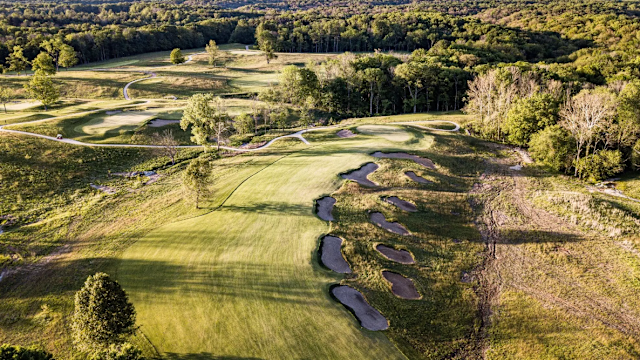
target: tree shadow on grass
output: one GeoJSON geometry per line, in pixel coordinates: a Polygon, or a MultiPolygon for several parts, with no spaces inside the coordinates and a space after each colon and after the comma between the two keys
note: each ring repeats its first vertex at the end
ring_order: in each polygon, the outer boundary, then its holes
{"type": "Polygon", "coordinates": [[[252,357],[228,356],[224,355],[220,356],[210,353],[204,353],[181,354],[171,353],[167,353],[159,359],[168,360],[228,360],[262,360],[262,358],[252,357]]]}

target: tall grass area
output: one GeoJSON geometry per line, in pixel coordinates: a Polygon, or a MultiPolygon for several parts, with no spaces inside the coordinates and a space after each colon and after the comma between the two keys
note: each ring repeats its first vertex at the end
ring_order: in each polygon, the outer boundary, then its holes
{"type": "MultiPolygon", "coordinates": [[[[471,139],[455,136],[436,136],[433,146],[414,150],[410,153],[432,159],[438,166],[438,170],[428,170],[412,161],[388,159],[376,161],[381,167],[368,178],[380,184],[382,188],[367,189],[354,183],[347,183],[333,196],[338,200],[333,214],[337,217],[330,233],[345,239],[344,254],[355,272],[342,283],[357,287],[366,295],[368,301],[388,318],[391,324],[388,335],[410,359],[466,359],[477,358],[479,351],[477,344],[477,300],[473,284],[462,282],[463,273],[472,271],[481,261],[479,254],[483,248],[479,235],[473,224],[473,213],[467,201],[467,193],[482,168],[482,148],[471,139]],[[382,270],[391,270],[412,279],[423,300],[404,300],[392,294],[389,283],[382,277],[382,270]],[[411,236],[396,235],[378,227],[369,221],[369,213],[374,211],[383,213],[388,221],[397,221],[411,231],[411,236]],[[403,265],[387,259],[374,249],[379,244],[410,251],[417,262],[412,265],[403,265]],[[417,205],[418,213],[405,212],[381,199],[385,196],[396,196],[417,205]],[[413,171],[434,182],[426,185],[417,184],[403,174],[407,171],[413,171]]],[[[392,147],[386,150],[400,150],[392,147]]]]}

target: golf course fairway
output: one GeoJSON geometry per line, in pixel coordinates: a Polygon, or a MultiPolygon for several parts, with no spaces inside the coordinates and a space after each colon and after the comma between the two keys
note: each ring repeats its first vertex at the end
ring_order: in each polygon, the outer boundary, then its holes
{"type": "MultiPolygon", "coordinates": [[[[355,318],[340,304],[329,296],[329,285],[338,283],[343,276],[319,267],[316,258],[318,239],[329,231],[329,225],[313,214],[314,200],[335,191],[343,181],[338,175],[376,159],[367,154],[379,150],[407,150],[429,146],[433,139],[429,135],[419,141],[400,142],[387,140],[382,128],[376,135],[362,135],[349,139],[334,138],[335,130],[323,130],[309,136],[312,145],[296,152],[283,152],[280,159],[247,178],[219,209],[202,216],[162,226],[140,239],[123,254],[118,271],[118,279],[130,296],[136,308],[141,330],[159,352],[171,358],[206,359],[405,359],[383,333],[363,330],[355,318]]],[[[399,128],[393,128],[395,136],[399,128]]]]}

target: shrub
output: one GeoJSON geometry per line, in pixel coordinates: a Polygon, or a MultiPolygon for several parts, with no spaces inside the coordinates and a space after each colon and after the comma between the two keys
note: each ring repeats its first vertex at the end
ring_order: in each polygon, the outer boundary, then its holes
{"type": "Polygon", "coordinates": [[[624,165],[622,159],[622,153],[618,150],[602,150],[600,152],[586,156],[574,162],[578,174],[581,179],[586,179],[592,182],[603,180],[624,170],[624,165]]]}
{"type": "Polygon", "coordinates": [[[0,360],[53,360],[53,356],[49,353],[45,351],[32,348],[26,348],[5,344],[0,347],[0,360]]]}
{"type": "Polygon", "coordinates": [[[507,140],[512,144],[520,146],[526,146],[529,142],[533,134],[547,127],[556,123],[559,110],[556,102],[550,94],[537,94],[529,98],[520,99],[508,112],[504,125],[504,129],[507,134],[507,140]]]}
{"type": "Polygon", "coordinates": [[[541,131],[532,135],[529,144],[529,152],[532,158],[544,165],[558,171],[566,170],[570,168],[574,152],[573,141],[571,135],[564,129],[557,125],[553,125],[548,127],[541,131]]]}

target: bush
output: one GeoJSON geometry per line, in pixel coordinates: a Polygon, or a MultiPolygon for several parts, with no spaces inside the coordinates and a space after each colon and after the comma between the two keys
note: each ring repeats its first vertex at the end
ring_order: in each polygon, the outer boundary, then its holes
{"type": "Polygon", "coordinates": [[[254,135],[252,134],[238,134],[230,136],[229,141],[230,139],[230,146],[234,147],[238,147],[244,144],[251,142],[252,139],[254,135]]]}
{"type": "Polygon", "coordinates": [[[79,350],[88,353],[94,353],[108,349],[110,345],[121,343],[125,335],[133,333],[136,315],[133,305],[129,302],[128,297],[120,285],[104,273],[97,273],[87,279],[82,289],[75,294],[75,309],[72,320],[72,327],[75,344],[79,350]]]}
{"type": "Polygon", "coordinates": [[[638,140],[632,150],[632,154],[631,159],[632,167],[636,170],[640,170],[640,140],[638,140]]]}
{"type": "Polygon", "coordinates": [[[603,150],[598,153],[589,155],[578,160],[574,164],[581,179],[587,179],[588,181],[595,182],[603,180],[624,170],[624,165],[622,159],[622,153],[618,150],[603,150]]]}
{"type": "Polygon", "coordinates": [[[0,347],[0,360],[53,360],[53,356],[49,353],[45,351],[32,348],[25,348],[17,346],[13,346],[6,344],[1,346],[0,347]]]}
{"type": "Polygon", "coordinates": [[[556,124],[548,127],[541,131],[532,135],[529,144],[529,152],[533,159],[544,165],[557,171],[562,171],[570,168],[574,154],[573,140],[570,134],[564,129],[556,124]]]}
{"type": "Polygon", "coordinates": [[[509,111],[505,120],[504,129],[507,134],[507,141],[512,144],[520,146],[526,146],[529,142],[533,134],[547,127],[556,123],[559,109],[557,103],[550,94],[537,94],[529,98],[520,99],[509,111]]]}

